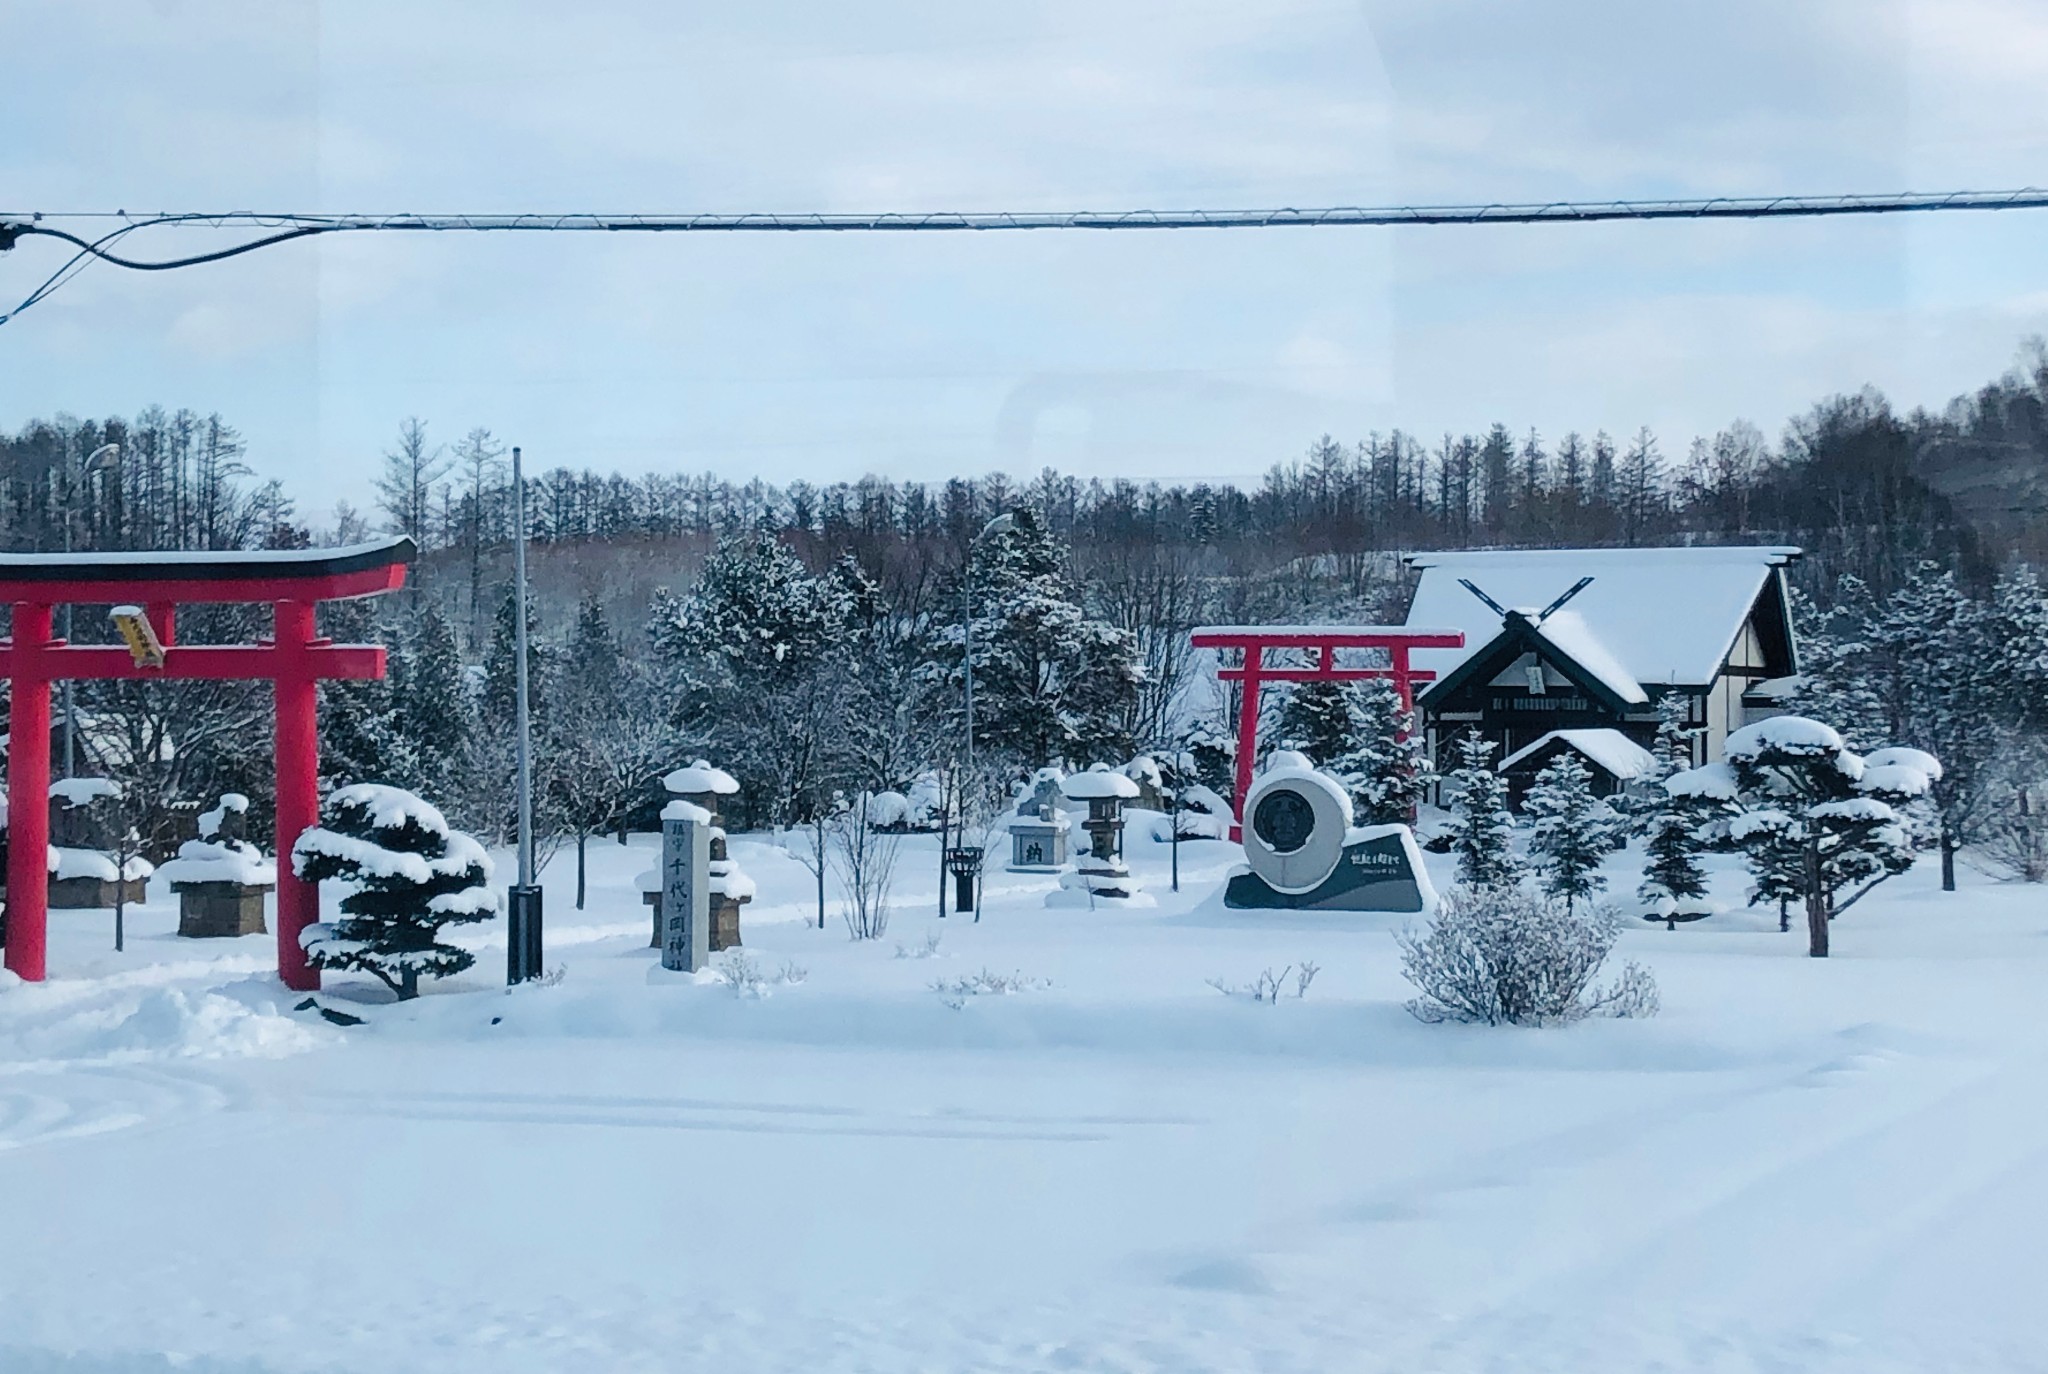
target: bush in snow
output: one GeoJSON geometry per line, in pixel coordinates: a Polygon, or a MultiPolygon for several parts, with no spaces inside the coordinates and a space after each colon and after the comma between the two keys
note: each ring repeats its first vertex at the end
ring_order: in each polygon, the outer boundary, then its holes
{"type": "Polygon", "coordinates": [[[1270,1005],[1278,1002],[1290,983],[1289,974],[1294,975],[1291,981],[1292,995],[1297,999],[1303,999],[1321,967],[1315,963],[1304,959],[1299,965],[1288,965],[1276,971],[1269,967],[1248,984],[1232,984],[1216,977],[1206,980],[1209,986],[1229,997],[1246,999],[1270,1005]]]}
{"type": "Polygon", "coordinates": [[[2039,746],[2028,747],[2014,743],[1994,771],[1978,848],[1982,860],[2007,879],[2033,883],[2048,881],[2048,762],[2039,746]]]}
{"type": "Polygon", "coordinates": [[[885,934],[890,912],[890,892],[901,837],[895,834],[882,832],[865,823],[871,796],[863,795],[857,802],[836,814],[829,823],[828,858],[842,880],[843,913],[850,935],[854,940],[879,939],[885,934]]]}
{"type": "Polygon", "coordinates": [[[1398,933],[1404,975],[1421,993],[1407,1007],[1420,1021],[1534,1025],[1563,1024],[1593,1016],[1650,1016],[1660,1008],[1655,980],[1645,968],[1630,961],[1614,982],[1596,987],[1594,981],[1619,936],[1620,922],[1611,911],[1590,906],[1576,909],[1513,884],[1456,886],[1445,893],[1430,924],[1420,932],[1411,928],[1398,933]]]}
{"type": "Polygon", "coordinates": [[[1906,870],[1915,859],[1899,805],[1925,795],[1941,775],[1941,763],[1917,749],[1882,749],[1865,757],[1850,750],[1835,729],[1809,718],[1781,715],[1731,733],[1724,746],[1725,760],[1677,775],[1665,784],[1674,792],[1728,800],[1737,812],[1728,833],[1747,855],[1756,881],[1752,898],[1800,899],[1807,912],[1810,955],[1823,958],[1829,953],[1829,922],[1883,879],[1906,870]],[[1836,900],[1845,887],[1864,885],[1845,902],[1836,900]]]}
{"type": "Polygon", "coordinates": [[[1452,794],[1452,849],[1458,854],[1457,881],[1472,886],[1499,886],[1514,883],[1520,870],[1512,851],[1512,819],[1506,807],[1506,784],[1488,765],[1496,745],[1472,732],[1457,740],[1461,766],[1445,778],[1452,794]]]}
{"type": "Polygon", "coordinates": [[[475,961],[470,951],[438,941],[443,926],[478,923],[497,913],[497,897],[488,887],[493,865],[472,837],[450,829],[439,810],[408,791],[372,783],[339,788],[322,803],[322,824],[302,833],[292,851],[294,873],[308,881],[340,880],[351,888],[340,902],[341,920],[307,927],[300,938],[313,966],[327,970],[367,972],[384,983],[402,1000],[416,997],[421,976],[440,978],[463,971],[475,961]]]}
{"type": "Polygon", "coordinates": [[[1606,887],[1606,879],[1598,872],[1602,857],[1613,849],[1622,828],[1622,819],[1590,790],[1591,776],[1574,752],[1564,751],[1539,773],[1525,800],[1525,809],[1533,819],[1529,849],[1539,885],[1550,896],[1562,898],[1569,909],[1606,887]]]}
{"type": "Polygon", "coordinates": [[[977,973],[957,978],[935,980],[931,986],[945,1004],[957,1010],[964,1006],[968,998],[982,996],[1006,996],[1047,989],[1051,986],[1050,980],[1026,975],[1020,972],[1004,975],[985,968],[977,973]]]}

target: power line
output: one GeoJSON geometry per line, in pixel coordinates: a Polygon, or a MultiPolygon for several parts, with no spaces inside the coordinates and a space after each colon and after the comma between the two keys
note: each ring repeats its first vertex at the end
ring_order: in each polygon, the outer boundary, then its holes
{"type": "Polygon", "coordinates": [[[1287,227],[1369,227],[1837,217],[1905,213],[2048,208],[2048,190],[2029,187],[2014,190],[1864,195],[1743,197],[1223,210],[1170,210],[836,214],[313,214],[240,211],[131,215],[124,211],[0,213],[0,252],[12,247],[22,237],[45,236],[70,244],[77,251],[0,324],[40,301],[94,260],[133,270],[164,271],[216,262],[296,239],[348,232],[871,233],[1069,230],[1269,229],[1287,227]],[[153,228],[258,229],[270,233],[196,256],[137,260],[110,249],[130,233],[153,228]],[[119,226],[92,239],[55,227],[54,221],[86,222],[117,220],[119,226]]]}

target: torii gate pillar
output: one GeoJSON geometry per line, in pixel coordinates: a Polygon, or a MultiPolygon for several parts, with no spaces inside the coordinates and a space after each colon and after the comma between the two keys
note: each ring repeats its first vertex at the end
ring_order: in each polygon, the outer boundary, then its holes
{"type": "Polygon", "coordinates": [[[300,944],[300,933],[319,919],[318,887],[292,875],[290,855],[298,836],[318,820],[317,683],[323,679],[383,678],[386,652],[379,646],[335,645],[316,635],[316,603],[384,593],[401,587],[415,548],[408,538],[346,548],[230,553],[0,555],[0,600],[13,604],[13,638],[0,646],[0,675],[11,679],[8,797],[9,838],[5,966],[27,982],[47,976],[47,865],[52,681],[68,679],[268,679],[273,682],[276,712],[277,967],[280,978],[293,990],[316,990],[320,979],[300,944]],[[142,606],[162,648],[161,663],[149,662],[122,645],[70,645],[52,638],[55,604],[142,606]],[[254,645],[179,645],[175,636],[175,607],[182,603],[266,603],[273,605],[274,637],[254,645]]]}

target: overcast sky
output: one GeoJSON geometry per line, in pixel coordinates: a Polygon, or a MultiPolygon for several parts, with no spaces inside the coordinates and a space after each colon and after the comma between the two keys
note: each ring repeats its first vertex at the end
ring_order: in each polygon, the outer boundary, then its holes
{"type": "MultiPolygon", "coordinates": [[[[283,476],[316,519],[342,497],[364,504],[377,459],[408,414],[446,441],[483,424],[545,466],[712,470],[734,478],[934,477],[993,469],[1247,480],[1327,432],[1475,430],[1497,419],[1545,434],[1654,426],[1668,453],[1740,416],[1772,432],[1821,395],[1874,383],[1905,405],[1938,403],[2006,368],[2023,336],[2048,330],[2048,211],[1862,221],[889,237],[366,236],[286,246],[217,266],[149,277],[100,267],[0,330],[0,427],[53,413],[128,414],[151,402],[220,411],[244,430],[257,471],[283,476]]],[[[2036,0],[1720,0],[1715,5],[1505,0],[1081,0],[680,3],[669,1],[0,0],[0,210],[646,211],[1178,208],[2010,187],[2048,181],[2048,9],[2036,0]]],[[[54,244],[30,241],[0,261],[0,292],[11,306],[58,261],[54,244]]],[[[164,231],[131,251],[197,249],[193,232],[164,231]]]]}

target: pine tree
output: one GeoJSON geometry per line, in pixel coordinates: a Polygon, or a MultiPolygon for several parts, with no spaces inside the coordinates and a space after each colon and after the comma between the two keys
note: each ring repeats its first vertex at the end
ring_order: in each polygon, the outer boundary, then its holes
{"type": "Polygon", "coordinates": [[[1384,679],[1370,679],[1358,684],[1353,698],[1357,747],[1334,761],[1334,768],[1353,795],[1355,822],[1362,825],[1409,823],[1435,777],[1423,733],[1415,728],[1414,712],[1404,709],[1392,683],[1384,679]]]}
{"type": "Polygon", "coordinates": [[[1470,732],[1457,741],[1461,766],[1446,777],[1453,799],[1453,851],[1458,855],[1457,876],[1460,883],[1476,887],[1501,886],[1514,883],[1521,870],[1512,850],[1512,819],[1506,807],[1506,783],[1488,765],[1496,744],[1470,732]]]}
{"type": "Polygon", "coordinates": [[[355,776],[377,776],[415,790],[442,793],[451,786],[455,768],[473,727],[464,669],[452,626],[431,603],[418,616],[405,643],[391,656],[390,681],[395,728],[404,745],[404,754],[381,773],[355,776]]]}
{"type": "MultiPolygon", "coordinates": [[[[1146,676],[1134,635],[1090,613],[1063,571],[1065,550],[1028,510],[1016,510],[1011,528],[983,542],[972,561],[974,584],[965,597],[972,602],[977,741],[990,751],[1030,767],[1058,761],[1130,756],[1136,747],[1128,724],[1146,676]]],[[[927,674],[944,679],[952,701],[961,701],[963,625],[956,619],[939,627],[927,674]]],[[[963,588],[956,585],[942,605],[955,610],[963,606],[963,588]]]]}
{"type": "Polygon", "coordinates": [[[1720,775],[1693,775],[1689,766],[1692,730],[1682,726],[1683,708],[1669,708],[1675,692],[1663,700],[1657,750],[1661,764],[1678,764],[1652,785],[1650,806],[1645,819],[1646,863],[1637,894],[1649,908],[1644,919],[1663,918],[1669,930],[1679,921],[1702,918],[1711,911],[1706,904],[1707,878],[1699,857],[1707,848],[1702,831],[1716,814],[1728,811],[1730,802],[1711,785],[1704,788],[1674,781],[1684,776],[1711,782],[1720,775]]]}
{"type": "Polygon", "coordinates": [[[1332,772],[1336,760],[1355,751],[1360,743],[1358,714],[1354,691],[1350,683],[1333,680],[1312,680],[1298,684],[1283,705],[1278,724],[1281,747],[1306,754],[1316,764],[1332,772]]]}
{"type": "Polygon", "coordinates": [[[301,940],[315,968],[370,973],[404,1000],[417,996],[420,977],[447,977],[473,965],[473,953],[438,940],[442,926],[482,922],[496,913],[496,896],[488,886],[493,868],[481,846],[466,834],[450,830],[441,812],[412,793],[383,785],[359,784],[335,790],[322,805],[322,824],[302,833],[293,850],[294,872],[305,881],[340,880],[351,887],[340,903],[341,920],[309,927],[301,940]]]}
{"type": "Polygon", "coordinates": [[[1829,922],[1878,882],[1909,868],[1914,858],[1899,806],[1927,793],[1942,771],[1932,756],[1910,749],[1886,749],[1865,758],[1850,750],[1835,729],[1809,718],[1781,715],[1738,730],[1725,741],[1726,759],[1679,775],[1666,783],[1674,793],[1730,799],[1737,810],[1729,834],[1749,855],[1760,895],[1783,895],[1792,884],[1796,853],[1796,892],[1807,910],[1810,956],[1827,957],[1830,944],[1829,922]],[[1866,885],[1848,901],[1837,903],[1840,892],[1856,882],[1866,885]]]}
{"type": "Polygon", "coordinates": [[[1621,821],[1606,803],[1592,795],[1589,773],[1573,751],[1565,750],[1539,773],[1523,804],[1532,819],[1530,851],[1541,889],[1551,896],[1564,898],[1569,913],[1578,900],[1587,899],[1607,885],[1599,869],[1603,856],[1612,850],[1621,821]]]}

